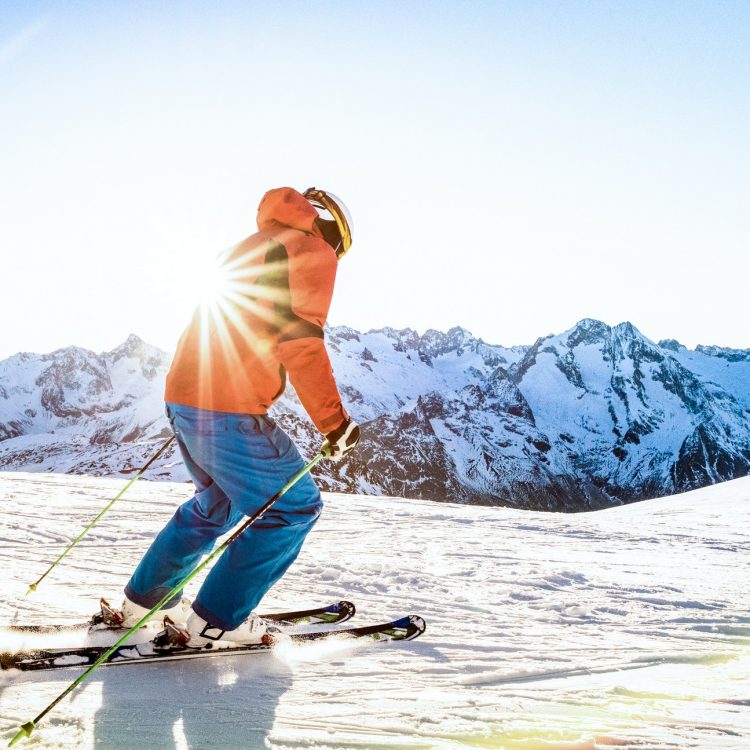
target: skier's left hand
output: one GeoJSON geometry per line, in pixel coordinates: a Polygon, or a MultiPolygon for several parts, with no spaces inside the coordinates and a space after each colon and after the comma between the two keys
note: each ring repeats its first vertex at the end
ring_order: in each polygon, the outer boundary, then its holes
{"type": "Polygon", "coordinates": [[[357,423],[350,419],[347,419],[335,430],[327,434],[320,450],[323,455],[329,458],[341,458],[355,448],[360,440],[360,429],[357,423]]]}

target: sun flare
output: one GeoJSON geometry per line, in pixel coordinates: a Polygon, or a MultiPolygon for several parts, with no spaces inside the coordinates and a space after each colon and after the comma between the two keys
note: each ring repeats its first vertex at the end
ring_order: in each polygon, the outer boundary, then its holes
{"type": "Polygon", "coordinates": [[[211,306],[219,303],[221,299],[227,297],[231,291],[230,276],[226,268],[216,259],[211,259],[213,260],[197,273],[198,293],[196,297],[198,303],[203,306],[211,306]]]}

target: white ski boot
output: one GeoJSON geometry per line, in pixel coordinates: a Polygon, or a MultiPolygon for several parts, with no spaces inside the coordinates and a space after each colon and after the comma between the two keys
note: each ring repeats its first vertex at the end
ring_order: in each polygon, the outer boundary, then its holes
{"type": "MultiPolygon", "coordinates": [[[[138,623],[150,610],[133,602],[126,597],[123,601],[121,609],[114,609],[103,597],[100,601],[101,612],[94,616],[91,621],[91,628],[129,629],[138,623]]],[[[191,603],[188,597],[184,597],[172,607],[162,609],[148,622],[142,627],[148,627],[154,623],[158,625],[166,615],[173,621],[182,625],[187,621],[191,611],[191,603]]]]}
{"type": "Polygon", "coordinates": [[[181,627],[172,621],[170,617],[164,617],[164,630],[156,636],[153,642],[156,649],[191,648],[199,649],[210,648],[225,648],[261,644],[271,645],[275,636],[281,632],[277,627],[272,626],[254,612],[234,630],[226,631],[212,625],[192,610],[185,625],[181,627]]]}

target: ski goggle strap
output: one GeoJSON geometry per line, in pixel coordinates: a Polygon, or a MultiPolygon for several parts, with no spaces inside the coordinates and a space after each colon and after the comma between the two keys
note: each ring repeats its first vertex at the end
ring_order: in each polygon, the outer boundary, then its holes
{"type": "Polygon", "coordinates": [[[348,213],[343,203],[331,194],[313,187],[308,189],[304,193],[304,197],[321,208],[329,212],[335,221],[341,237],[341,244],[336,250],[336,254],[338,259],[342,258],[348,251],[352,243],[351,226],[351,222],[347,214],[348,213]]]}

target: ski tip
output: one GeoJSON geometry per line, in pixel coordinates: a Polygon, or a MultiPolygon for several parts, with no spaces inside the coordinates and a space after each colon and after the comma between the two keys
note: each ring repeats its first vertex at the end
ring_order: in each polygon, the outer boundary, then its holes
{"type": "Polygon", "coordinates": [[[22,739],[30,736],[35,727],[35,723],[32,721],[22,724],[17,733],[11,740],[8,745],[8,747],[12,747],[14,745],[22,739]]]}
{"type": "Polygon", "coordinates": [[[351,619],[356,613],[356,608],[353,602],[342,600],[335,606],[335,611],[341,615],[343,620],[351,619]]]}
{"type": "Polygon", "coordinates": [[[399,640],[411,640],[418,637],[424,633],[426,629],[426,621],[420,616],[414,615],[410,615],[393,622],[394,627],[405,629],[406,635],[399,640]]]}
{"type": "Polygon", "coordinates": [[[411,615],[410,614],[409,618],[412,624],[416,627],[420,629],[420,632],[424,632],[426,629],[426,622],[421,616],[411,615]]]}

